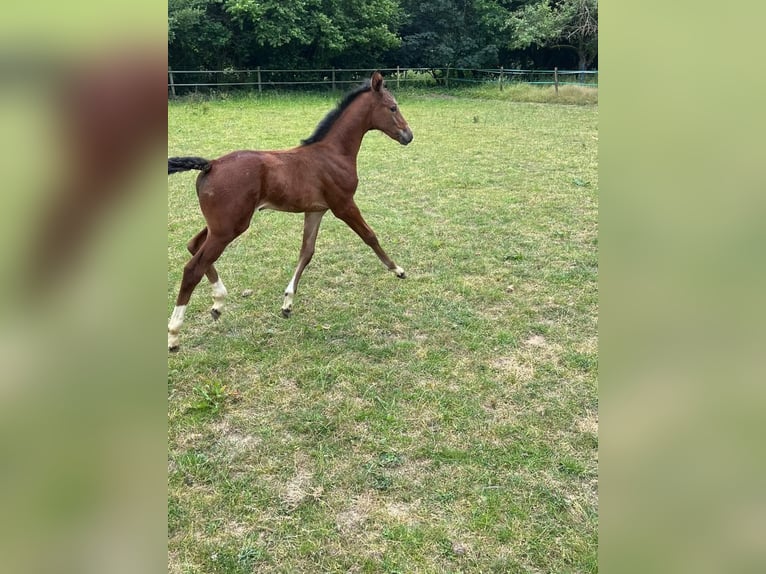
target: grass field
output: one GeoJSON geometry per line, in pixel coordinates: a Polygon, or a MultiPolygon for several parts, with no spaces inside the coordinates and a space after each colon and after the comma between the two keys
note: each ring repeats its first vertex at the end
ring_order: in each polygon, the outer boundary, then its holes
{"type": "MultiPolygon", "coordinates": [[[[469,572],[596,572],[598,510],[597,294],[597,107],[523,103],[489,97],[401,94],[398,102],[416,137],[406,148],[377,133],[368,134],[360,152],[357,203],[388,253],[409,275],[398,281],[352,231],[328,213],[320,229],[316,255],[303,277],[290,320],[279,315],[283,291],[294,269],[301,240],[302,216],[267,211],[256,214],[251,229],[228,248],[217,265],[230,295],[221,320],[210,320],[211,291],[205,279],[194,293],[181,334],[181,351],[168,356],[168,511],[169,573],[469,572]]],[[[169,103],[169,155],[216,157],[234,149],[272,149],[296,146],[336,102],[329,96],[266,96],[169,103]]],[[[173,309],[189,238],[204,226],[196,201],[193,172],[169,177],[168,316],[173,309]]]]}

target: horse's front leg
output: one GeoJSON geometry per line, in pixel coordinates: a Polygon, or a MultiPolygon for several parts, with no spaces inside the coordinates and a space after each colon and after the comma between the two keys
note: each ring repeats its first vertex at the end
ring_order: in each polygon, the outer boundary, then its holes
{"type": "Polygon", "coordinates": [[[394,263],[380,245],[374,232],[365,221],[355,203],[352,200],[344,205],[333,209],[334,215],[346,223],[353,231],[357,233],[364,242],[373,249],[376,254],[383,263],[390,271],[394,272],[397,277],[402,279],[406,277],[405,271],[400,267],[394,263]]]}
{"type": "Polygon", "coordinates": [[[297,289],[298,283],[304,270],[313,257],[318,231],[322,218],[327,210],[316,212],[305,212],[304,223],[303,237],[298,264],[293,276],[285,289],[284,300],[281,310],[284,317],[288,318],[292,312],[293,300],[297,289]]]}

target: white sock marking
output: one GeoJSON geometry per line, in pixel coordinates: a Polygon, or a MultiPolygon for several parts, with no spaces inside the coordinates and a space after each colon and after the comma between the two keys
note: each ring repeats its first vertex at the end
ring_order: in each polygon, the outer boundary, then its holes
{"type": "Polygon", "coordinates": [[[295,275],[294,275],[285,290],[285,298],[281,309],[292,309],[292,307],[295,291],[295,285],[294,287],[295,279],[295,275]]]}
{"type": "Polygon", "coordinates": [[[182,305],[183,306],[177,306],[175,307],[168,324],[168,332],[173,334],[177,334],[180,330],[183,323],[186,306],[182,305]]]}
{"type": "Polygon", "coordinates": [[[173,349],[179,347],[179,332],[183,322],[186,307],[185,305],[175,307],[168,324],[168,348],[173,349]]]}
{"type": "Polygon", "coordinates": [[[216,283],[212,284],[213,300],[214,300],[213,309],[217,310],[219,311],[223,309],[225,299],[228,293],[220,277],[216,283]]]}

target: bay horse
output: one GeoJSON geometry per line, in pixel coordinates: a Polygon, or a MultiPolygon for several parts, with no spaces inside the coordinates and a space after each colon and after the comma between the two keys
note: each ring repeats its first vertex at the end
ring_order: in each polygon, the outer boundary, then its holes
{"type": "Polygon", "coordinates": [[[313,257],[320,222],[328,210],[345,223],[372,249],[387,268],[400,278],[405,278],[405,272],[382,249],[374,232],[365,221],[354,200],[358,183],[357,157],[363,138],[368,131],[379,130],[404,146],[413,141],[413,133],[379,72],[375,72],[364,84],[352,91],[321,121],[312,135],[295,148],[275,151],[235,151],[213,160],[196,157],[176,157],[168,159],[168,174],[192,170],[201,171],[195,183],[200,206],[207,224],[187,245],[192,257],[185,266],[176,304],[168,325],[168,349],[175,352],[179,347],[179,334],[186,308],[193,291],[204,274],[212,285],[213,296],[212,317],[217,320],[222,312],[227,291],[214,266],[215,262],[231,242],[249,227],[254,212],[267,209],[304,214],[303,238],[296,269],[285,290],[281,311],[285,318],[290,316],[298,283],[304,270],[313,257]]]}

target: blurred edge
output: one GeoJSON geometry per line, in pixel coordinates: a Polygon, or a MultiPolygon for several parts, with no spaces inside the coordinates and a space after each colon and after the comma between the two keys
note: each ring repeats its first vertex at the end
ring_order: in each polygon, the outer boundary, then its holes
{"type": "MultiPolygon", "coordinates": [[[[601,374],[601,568],[606,572],[763,572],[766,505],[762,485],[763,370],[764,210],[762,75],[754,73],[744,54],[757,54],[761,9],[740,1],[717,7],[688,2],[608,3],[601,10],[601,374]]],[[[65,116],[56,108],[64,93],[44,82],[66,76],[71,66],[107,60],[115,53],[155,54],[161,69],[166,57],[166,4],[153,2],[124,3],[18,3],[6,10],[0,28],[0,55],[7,70],[23,69],[23,75],[4,74],[0,96],[2,195],[0,258],[4,270],[0,302],[0,458],[0,572],[146,572],[165,560],[165,397],[160,395],[166,364],[160,326],[165,324],[165,285],[166,189],[161,129],[144,143],[146,155],[117,186],[123,189],[86,237],[84,250],[45,294],[31,298],[19,276],[28,268],[45,216],[70,168],[65,116]],[[31,64],[14,65],[26,59],[41,63],[39,75],[31,64]]]]}
{"type": "Polygon", "coordinates": [[[764,9],[738,0],[724,6],[685,1],[671,2],[602,4],[600,47],[600,315],[600,569],[604,572],[766,572],[766,496],[763,488],[764,364],[764,245],[766,205],[762,107],[765,79],[748,55],[760,53],[757,39],[764,9]]]}
{"type": "Polygon", "coordinates": [[[0,572],[149,572],[166,566],[166,355],[161,337],[165,320],[166,200],[165,158],[166,120],[167,4],[143,0],[127,3],[74,0],[66,3],[19,3],[6,7],[0,25],[0,171],[3,175],[0,235],[0,264],[3,270],[0,297],[0,572]]]}

